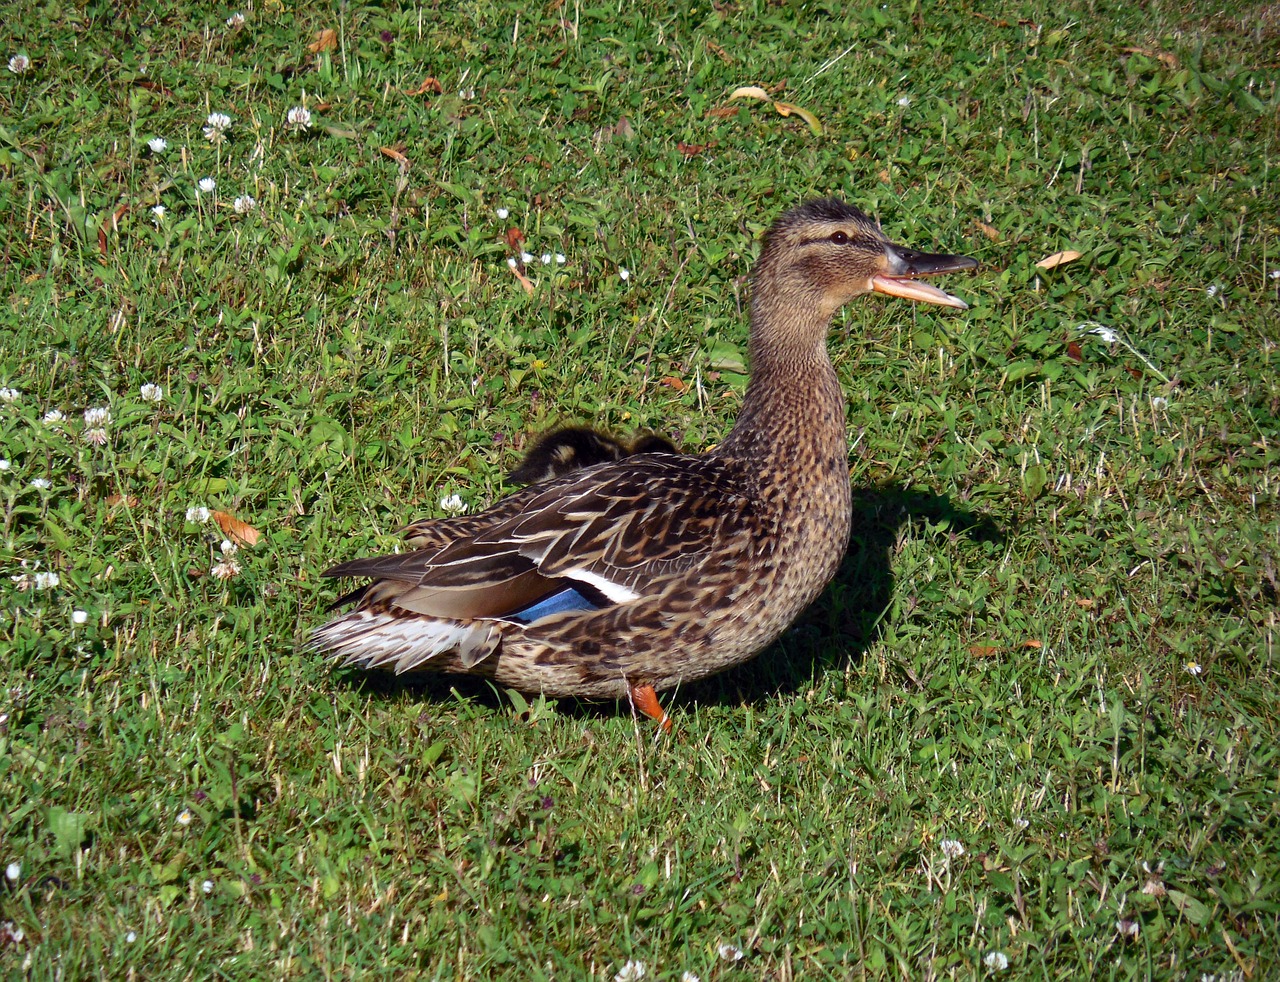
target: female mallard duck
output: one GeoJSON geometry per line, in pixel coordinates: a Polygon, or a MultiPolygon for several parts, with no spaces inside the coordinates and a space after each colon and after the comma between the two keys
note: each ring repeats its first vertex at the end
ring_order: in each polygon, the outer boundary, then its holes
{"type": "Polygon", "coordinates": [[[749,347],[752,375],[737,422],[722,443],[707,454],[644,453],[587,467],[523,489],[476,516],[418,520],[403,533],[412,552],[343,562],[323,574],[330,577],[370,577],[373,581],[351,595],[355,608],[315,630],[314,644],[347,664],[405,672],[418,669],[482,675],[521,691],[593,698],[630,697],[634,706],[671,728],[655,692],[714,674],[749,659],[778,637],[831,580],[846,549],[852,523],[843,395],[825,347],[831,317],[848,300],[872,292],[964,309],[967,304],[915,278],[977,267],[970,257],[922,254],[890,243],[873,220],[851,206],[832,200],[807,203],[781,216],[767,233],[754,275],[749,347]]]}
{"type": "Polygon", "coordinates": [[[674,454],[680,452],[669,440],[655,434],[644,434],[629,442],[586,427],[572,426],[554,429],[540,437],[526,454],[520,465],[509,473],[508,481],[528,485],[550,480],[596,464],[615,461],[637,454],[661,452],[674,454]]]}

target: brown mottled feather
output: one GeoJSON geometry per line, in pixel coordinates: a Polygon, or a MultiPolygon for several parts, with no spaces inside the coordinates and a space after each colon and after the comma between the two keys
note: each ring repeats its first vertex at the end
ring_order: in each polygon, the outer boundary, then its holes
{"type": "Polygon", "coordinates": [[[753,374],[738,421],[723,443],[707,455],[683,455],[661,438],[646,437],[630,445],[583,428],[552,431],[536,444],[512,478],[536,482],[475,516],[420,520],[405,529],[408,553],[349,561],[325,574],[373,578],[354,609],[317,629],[313,642],[347,663],[405,671],[415,669],[480,674],[527,692],[613,698],[649,685],[658,691],[717,672],[751,657],[781,633],[830,580],[846,547],[851,518],[843,397],[824,345],[830,318],[844,302],[872,290],[960,307],[961,303],[911,278],[976,265],[963,257],[929,256],[894,247],[867,216],[839,202],[814,202],[783,215],[769,231],[755,274],[750,346],[753,374]],[[598,606],[522,618],[528,606],[570,586],[598,606]]]}

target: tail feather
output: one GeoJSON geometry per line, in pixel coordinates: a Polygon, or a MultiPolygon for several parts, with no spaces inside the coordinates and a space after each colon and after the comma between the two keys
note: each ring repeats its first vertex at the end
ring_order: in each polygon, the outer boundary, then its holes
{"type": "Polygon", "coordinates": [[[355,611],[322,625],[312,635],[312,643],[343,664],[366,668],[389,668],[398,675],[419,668],[439,655],[455,651],[465,668],[472,668],[496,651],[501,641],[498,625],[492,622],[435,620],[416,616],[400,616],[388,611],[376,612],[365,609],[355,611]]]}

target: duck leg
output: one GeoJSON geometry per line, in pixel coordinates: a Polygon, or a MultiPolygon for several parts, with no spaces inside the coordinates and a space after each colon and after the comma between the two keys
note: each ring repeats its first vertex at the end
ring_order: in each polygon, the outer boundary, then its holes
{"type": "Polygon", "coordinates": [[[653,687],[649,685],[643,685],[629,684],[629,694],[633,707],[647,716],[656,720],[664,733],[670,733],[673,725],[672,720],[662,708],[653,687]]]}

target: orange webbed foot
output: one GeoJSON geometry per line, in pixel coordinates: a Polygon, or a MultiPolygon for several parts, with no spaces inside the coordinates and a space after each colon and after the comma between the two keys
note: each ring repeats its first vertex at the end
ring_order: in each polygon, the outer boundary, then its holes
{"type": "Polygon", "coordinates": [[[664,733],[670,733],[673,727],[672,720],[662,708],[653,687],[649,685],[629,685],[629,694],[633,707],[647,716],[656,720],[664,733]]]}

